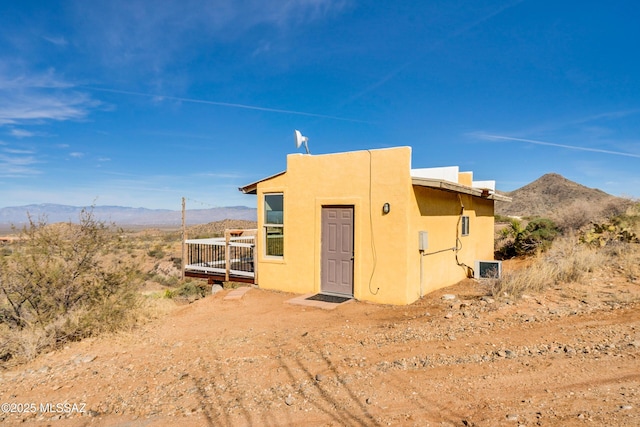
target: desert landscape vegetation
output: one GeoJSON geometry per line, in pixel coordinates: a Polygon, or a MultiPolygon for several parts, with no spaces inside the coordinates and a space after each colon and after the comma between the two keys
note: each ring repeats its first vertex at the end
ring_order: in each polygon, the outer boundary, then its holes
{"type": "MultiPolygon", "coordinates": [[[[71,426],[97,425],[358,426],[525,426],[640,425],[640,203],[584,187],[553,173],[508,194],[514,203],[496,205],[496,257],[504,260],[502,278],[467,280],[430,294],[408,306],[385,306],[352,301],[328,310],[285,304],[295,295],[252,287],[240,299],[225,299],[242,284],[230,283],[213,296],[206,280],[181,279],[181,232],[177,229],[124,229],[97,219],[90,208],[82,212],[76,223],[50,223],[34,217],[25,228],[8,233],[0,245],[0,420],[3,424],[71,426]]],[[[227,220],[188,227],[188,237],[219,237],[227,228],[255,228],[255,221],[227,220]]]]}

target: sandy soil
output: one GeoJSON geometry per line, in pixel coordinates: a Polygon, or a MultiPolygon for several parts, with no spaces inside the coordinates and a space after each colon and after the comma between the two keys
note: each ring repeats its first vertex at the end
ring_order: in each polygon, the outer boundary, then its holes
{"type": "Polygon", "coordinates": [[[411,306],[395,307],[355,302],[344,304],[331,311],[285,304],[294,295],[253,289],[236,301],[223,300],[228,289],[189,305],[176,307],[168,314],[127,334],[76,343],[22,366],[0,372],[0,402],[14,404],[12,410],[22,409],[22,413],[0,412],[0,420],[5,424],[68,426],[101,425],[136,426],[190,425],[257,426],[534,426],[639,426],[640,418],[640,286],[602,271],[583,282],[514,301],[493,301],[482,285],[470,280],[428,296],[411,306]],[[454,294],[456,299],[443,298],[444,294],[454,294]]]}

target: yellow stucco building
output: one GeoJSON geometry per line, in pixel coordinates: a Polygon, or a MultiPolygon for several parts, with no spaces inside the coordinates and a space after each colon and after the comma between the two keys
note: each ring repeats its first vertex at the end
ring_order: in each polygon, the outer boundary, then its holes
{"type": "Polygon", "coordinates": [[[286,171],[240,188],[241,192],[257,195],[258,223],[256,281],[261,288],[298,293],[322,293],[351,296],[358,300],[401,305],[413,302],[431,291],[454,284],[470,274],[476,260],[493,260],[494,200],[499,199],[492,181],[473,182],[471,172],[459,172],[457,167],[423,169],[411,169],[411,147],[388,148],[322,155],[288,154],[286,171]]]}

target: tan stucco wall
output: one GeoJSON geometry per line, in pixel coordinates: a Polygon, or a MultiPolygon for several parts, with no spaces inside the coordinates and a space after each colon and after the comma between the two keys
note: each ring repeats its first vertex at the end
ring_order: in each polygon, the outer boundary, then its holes
{"type": "Polygon", "coordinates": [[[407,304],[404,282],[406,277],[407,219],[406,204],[411,192],[410,171],[411,151],[409,147],[341,153],[328,155],[312,155],[292,154],[287,157],[287,173],[258,184],[257,196],[258,208],[258,225],[261,231],[264,225],[263,208],[263,194],[273,192],[284,192],[284,258],[276,259],[265,257],[263,240],[258,255],[258,282],[261,287],[297,293],[320,292],[321,210],[323,205],[354,205],[354,295],[356,299],[382,303],[407,304]],[[383,216],[382,209],[383,203],[391,203],[391,212],[383,216]]]}
{"type": "Polygon", "coordinates": [[[472,172],[459,172],[458,175],[458,183],[466,186],[471,187],[472,185],[473,180],[473,176],[472,172]]]}
{"type": "Polygon", "coordinates": [[[473,269],[475,260],[493,260],[493,230],[494,222],[492,201],[470,196],[421,187],[414,187],[414,196],[411,208],[409,233],[416,236],[408,261],[412,265],[418,264],[418,269],[411,268],[410,283],[418,283],[418,287],[411,290],[413,296],[419,296],[450,285],[465,278],[467,273],[466,267],[457,265],[463,263],[473,269]],[[418,250],[418,231],[428,231],[429,248],[421,255],[418,250]],[[461,204],[465,206],[463,215],[470,217],[469,235],[462,237],[460,224],[461,204]],[[420,279],[420,262],[422,262],[422,283],[420,279]]]}
{"type": "MultiPolygon", "coordinates": [[[[259,183],[257,189],[258,225],[259,229],[257,281],[260,287],[296,293],[320,292],[321,267],[321,206],[332,205],[354,205],[354,297],[359,300],[391,304],[409,304],[430,291],[453,284],[465,277],[465,271],[456,265],[454,251],[449,251],[422,258],[423,268],[422,286],[420,280],[420,253],[418,249],[418,230],[429,231],[429,252],[455,246],[456,230],[460,208],[457,194],[412,186],[410,177],[411,151],[409,147],[394,148],[323,155],[290,154],[287,158],[287,172],[259,183]],[[284,255],[281,259],[264,256],[264,194],[284,192],[284,255]],[[391,212],[384,216],[381,209],[385,202],[391,205],[391,212]]],[[[493,259],[493,202],[462,195],[466,215],[470,216],[470,236],[460,237],[462,244],[458,259],[472,267],[475,259],[493,259]]]]}

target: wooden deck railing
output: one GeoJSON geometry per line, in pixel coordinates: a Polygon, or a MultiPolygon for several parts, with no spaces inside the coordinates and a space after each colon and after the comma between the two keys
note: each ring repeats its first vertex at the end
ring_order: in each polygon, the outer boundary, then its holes
{"type": "Polygon", "coordinates": [[[194,275],[198,277],[209,276],[220,278],[223,276],[225,281],[237,279],[253,279],[254,284],[256,281],[256,230],[225,230],[225,237],[216,238],[190,239],[185,240],[186,250],[185,276],[194,275]]]}

